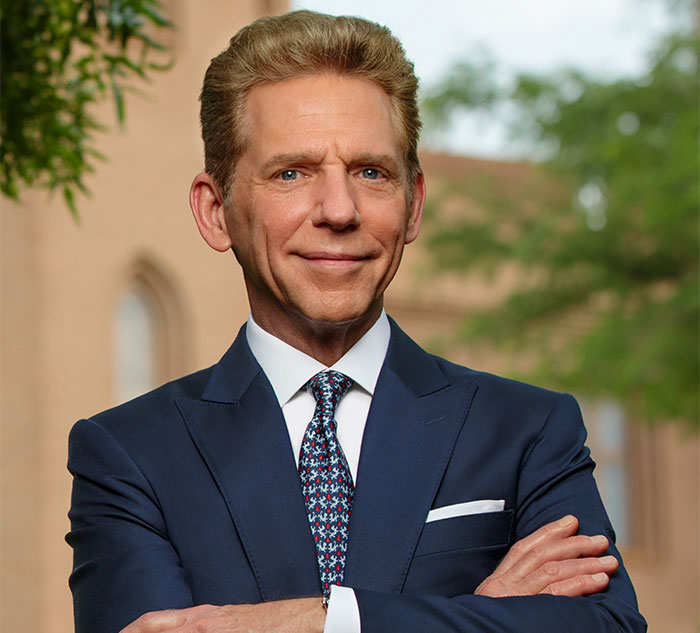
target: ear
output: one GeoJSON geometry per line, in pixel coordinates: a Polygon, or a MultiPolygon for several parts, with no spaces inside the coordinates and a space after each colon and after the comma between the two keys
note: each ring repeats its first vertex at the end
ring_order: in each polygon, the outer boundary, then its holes
{"type": "Polygon", "coordinates": [[[426,196],[426,188],[423,174],[420,170],[416,176],[416,180],[413,186],[413,194],[411,203],[409,209],[405,239],[406,244],[410,243],[416,239],[419,233],[422,219],[422,215],[426,196]]]}
{"type": "Polygon", "coordinates": [[[191,210],[200,233],[209,246],[218,252],[224,252],[230,249],[233,244],[227,228],[222,194],[210,174],[203,172],[196,175],[190,189],[189,199],[191,210]]]}

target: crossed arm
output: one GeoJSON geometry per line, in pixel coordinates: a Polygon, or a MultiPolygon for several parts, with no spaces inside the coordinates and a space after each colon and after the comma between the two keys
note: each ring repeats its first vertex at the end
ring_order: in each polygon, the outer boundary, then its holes
{"type": "MultiPolygon", "coordinates": [[[[568,628],[571,632],[642,633],[647,627],[637,611],[632,589],[623,569],[619,569],[613,546],[608,543],[611,533],[591,477],[592,464],[583,448],[582,428],[566,399],[554,412],[518,468],[517,525],[516,540],[494,572],[471,593],[450,597],[413,593],[396,594],[355,588],[363,632],[412,631],[490,633],[518,633],[524,630],[552,631],[568,628]],[[565,513],[566,517],[541,525],[565,513]]],[[[89,423],[77,428],[70,465],[76,477],[74,486],[73,529],[68,539],[76,549],[76,566],[72,583],[76,598],[76,619],[80,613],[81,630],[93,631],[94,620],[123,627],[130,612],[134,618],[142,605],[168,610],[147,613],[122,629],[122,633],[271,633],[323,631],[325,616],[319,597],[223,606],[203,605],[181,609],[167,609],[194,602],[187,594],[185,572],[176,565],[175,555],[164,536],[168,532],[149,484],[123,447],[97,424],[89,423]],[[108,590],[114,595],[113,603],[98,606],[108,590]],[[104,554],[107,550],[118,569],[110,570],[104,554]],[[122,604],[124,597],[131,597],[131,605],[122,604]],[[137,539],[139,555],[131,547],[137,539]],[[140,594],[151,590],[151,599],[140,594]]]]}
{"type": "MultiPolygon", "coordinates": [[[[555,522],[545,525],[530,535],[515,543],[493,573],[480,584],[474,594],[494,598],[545,594],[574,597],[582,596],[605,590],[610,576],[619,566],[616,557],[602,555],[608,547],[608,539],[603,535],[593,536],[576,535],[578,520],[570,515],[555,522]]],[[[321,633],[324,627],[325,615],[319,598],[311,597],[256,604],[218,606],[204,605],[183,609],[147,613],[125,628],[121,633],[293,633],[321,633]]]]}

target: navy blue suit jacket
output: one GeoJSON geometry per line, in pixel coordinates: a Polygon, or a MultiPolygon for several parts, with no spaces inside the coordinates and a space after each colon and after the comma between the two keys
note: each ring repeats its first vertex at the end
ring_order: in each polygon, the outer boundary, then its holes
{"type": "MultiPolygon", "coordinates": [[[[356,589],[363,633],[401,632],[637,632],[645,630],[627,574],[621,566],[605,592],[582,598],[544,596],[492,599],[472,594],[516,540],[569,513],[579,517],[581,533],[614,536],[591,475],[593,464],[584,445],[585,433],[574,398],[466,369],[425,353],[393,323],[390,347],[376,387],[363,438],[348,544],[344,584],[356,589]],[[426,523],[429,509],[479,499],[505,499],[505,510],[426,523]]],[[[210,604],[248,603],[321,594],[316,558],[286,425],[270,384],[249,350],[243,329],[218,365],[168,384],[140,398],[76,424],[70,435],[69,468],[74,476],[69,542],[74,549],[73,589],[77,633],[115,633],[146,611],[210,604]]]]}

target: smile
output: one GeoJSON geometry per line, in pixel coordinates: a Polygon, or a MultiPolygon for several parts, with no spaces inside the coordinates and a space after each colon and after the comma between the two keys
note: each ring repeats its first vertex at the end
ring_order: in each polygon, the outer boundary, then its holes
{"type": "Polygon", "coordinates": [[[343,253],[314,252],[300,255],[301,258],[313,264],[316,264],[328,266],[337,266],[352,265],[370,258],[365,256],[343,253]]]}

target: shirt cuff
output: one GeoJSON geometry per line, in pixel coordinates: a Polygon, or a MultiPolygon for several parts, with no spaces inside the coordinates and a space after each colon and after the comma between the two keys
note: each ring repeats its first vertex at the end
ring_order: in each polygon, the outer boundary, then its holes
{"type": "Polygon", "coordinates": [[[329,604],[324,629],[324,633],[361,633],[359,609],[353,588],[331,585],[331,590],[329,604]]]}

